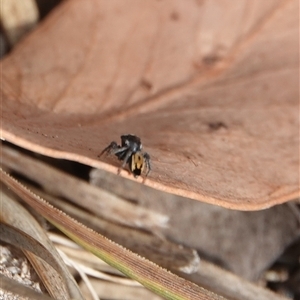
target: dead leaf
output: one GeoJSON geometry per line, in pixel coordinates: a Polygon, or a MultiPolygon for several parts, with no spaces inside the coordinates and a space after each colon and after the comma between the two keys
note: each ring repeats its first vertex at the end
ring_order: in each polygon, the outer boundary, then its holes
{"type": "MultiPolygon", "coordinates": [[[[145,184],[158,189],[210,203],[242,210],[257,210],[287,201],[299,195],[299,148],[298,133],[299,61],[298,54],[299,34],[298,1],[257,1],[244,0],[237,3],[213,1],[139,1],[135,0],[119,1],[74,0],[64,2],[39,27],[36,31],[21,42],[2,62],[1,90],[2,94],[2,138],[21,146],[46,155],[74,160],[116,173],[119,162],[112,159],[98,160],[97,155],[113,140],[118,142],[121,134],[132,133],[141,137],[146,151],[151,155],[153,170],[145,184]]],[[[123,171],[122,176],[133,178],[123,171]]]]}

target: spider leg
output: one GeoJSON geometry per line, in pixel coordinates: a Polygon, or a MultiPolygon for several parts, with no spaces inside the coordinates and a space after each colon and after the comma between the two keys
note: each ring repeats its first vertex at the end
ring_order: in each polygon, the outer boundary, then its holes
{"type": "Polygon", "coordinates": [[[99,157],[101,157],[104,153],[108,154],[112,154],[116,155],[116,154],[127,150],[128,149],[127,145],[126,147],[122,147],[118,146],[116,142],[111,142],[111,144],[104,149],[98,156],[99,157]]]}
{"type": "Polygon", "coordinates": [[[115,155],[122,152],[126,151],[128,148],[127,146],[122,147],[118,146],[118,148],[111,149],[110,154],[114,154],[115,155]]]}
{"type": "Polygon", "coordinates": [[[117,143],[113,141],[114,142],[109,143],[111,144],[109,145],[105,148],[104,148],[100,154],[97,156],[100,157],[105,153],[107,154],[109,153],[114,149],[118,149],[118,147],[117,143]]]}
{"type": "MultiPolygon", "coordinates": [[[[127,164],[129,159],[133,152],[130,150],[127,151],[122,164],[120,168],[118,170],[118,174],[120,174],[122,168],[123,169],[124,169],[126,165],[127,164]]],[[[126,146],[125,150],[128,149],[126,146]]]]}
{"type": "Polygon", "coordinates": [[[147,177],[151,170],[150,157],[150,155],[149,154],[145,152],[143,155],[144,157],[147,170],[147,172],[145,176],[147,177]]]}

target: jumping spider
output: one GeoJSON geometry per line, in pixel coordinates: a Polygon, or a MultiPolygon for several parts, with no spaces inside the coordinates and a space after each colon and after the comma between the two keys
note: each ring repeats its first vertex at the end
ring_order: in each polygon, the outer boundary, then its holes
{"type": "Polygon", "coordinates": [[[109,154],[113,154],[117,156],[119,160],[123,161],[123,162],[118,172],[119,174],[122,168],[123,170],[128,162],[130,172],[136,177],[140,176],[145,169],[146,171],[146,177],[151,170],[150,157],[148,153],[142,151],[142,144],[140,138],[134,135],[129,134],[127,135],[121,135],[121,145],[119,145],[114,141],[109,144],[100,154],[99,157],[100,157],[105,153],[109,154]]]}

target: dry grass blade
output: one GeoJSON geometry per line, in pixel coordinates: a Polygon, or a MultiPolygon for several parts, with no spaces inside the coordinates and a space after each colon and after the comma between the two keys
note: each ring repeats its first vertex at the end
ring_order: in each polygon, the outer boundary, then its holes
{"type": "Polygon", "coordinates": [[[0,289],[15,294],[13,295],[18,295],[22,297],[22,299],[39,300],[53,300],[56,298],[52,298],[48,296],[34,291],[34,290],[23,285],[18,283],[14,280],[8,278],[0,274],[0,289]]]}
{"type": "MultiPolygon", "coordinates": [[[[187,279],[197,283],[202,286],[226,296],[230,299],[249,300],[288,300],[284,296],[278,295],[267,289],[257,285],[249,281],[243,279],[202,259],[197,272],[191,275],[185,275],[187,279]]],[[[69,245],[69,241],[66,241],[68,246],[64,246],[59,243],[56,243],[56,247],[64,252],[75,261],[83,265],[86,273],[98,279],[91,280],[95,288],[98,292],[98,295],[103,297],[107,296],[106,291],[111,289],[114,282],[128,286],[138,286],[132,281],[130,282],[126,279],[113,276],[109,276],[105,275],[97,276],[97,269],[105,271],[103,272],[116,273],[113,269],[102,262],[90,253],[78,248],[77,244],[69,245]],[[102,283],[101,279],[107,279],[111,284],[106,287],[106,283],[102,283]],[[96,269],[90,273],[90,268],[85,266],[89,266],[96,269]]],[[[133,289],[133,294],[135,297],[145,292],[138,290],[136,294],[133,289]]],[[[57,242],[62,238],[51,235],[51,241],[53,237],[57,242]]],[[[120,294],[120,289],[115,292],[110,294],[115,296],[120,294]]],[[[126,293],[126,295],[129,299],[135,299],[134,296],[130,298],[131,292],[126,293]]],[[[86,289],[82,284],[82,292],[86,289]]],[[[148,299],[152,299],[149,294],[148,299]]]]}
{"type": "MultiPolygon", "coordinates": [[[[1,235],[1,240],[5,242],[25,250],[31,251],[48,263],[48,265],[55,269],[56,273],[60,273],[60,265],[47,253],[47,249],[40,243],[29,235],[20,229],[4,223],[3,217],[4,213],[1,213],[1,227],[0,231],[1,235]]],[[[2,195],[0,195],[7,200],[8,198],[2,195]]],[[[3,210],[8,212],[5,209],[3,210]]],[[[39,274],[42,275],[44,274],[39,274]]]]}
{"type": "Polygon", "coordinates": [[[117,268],[125,274],[138,281],[151,290],[167,299],[173,300],[176,299],[181,300],[185,299],[198,300],[220,300],[225,298],[209,291],[171,273],[164,269],[114,243],[81,224],[47,203],[39,197],[30,191],[10,176],[1,169],[1,180],[28,204],[49,221],[71,238],[87,249],[100,257],[109,264],[117,268]]]}
{"type": "Polygon", "coordinates": [[[21,248],[35,269],[40,278],[50,294],[56,299],[68,299],[72,298],[77,299],[82,299],[82,296],[78,286],[54,247],[44,231],[33,217],[17,202],[11,198],[2,191],[1,196],[1,239],[2,239],[18,248],[21,248]]]}
{"type": "MultiPolygon", "coordinates": [[[[111,282],[106,282],[95,279],[91,279],[91,282],[100,298],[101,299],[120,300],[118,299],[127,300],[139,300],[143,299],[152,300],[162,300],[163,298],[141,287],[121,286],[115,283],[111,282]]],[[[81,287],[84,293],[88,289],[82,284],[81,287]]],[[[91,300],[90,298],[85,300],[91,300]]]]}
{"type": "Polygon", "coordinates": [[[186,277],[194,282],[200,282],[204,287],[222,294],[230,299],[249,300],[288,300],[288,298],[282,295],[273,292],[266,288],[264,288],[242,278],[217,266],[203,260],[201,262],[201,267],[199,267],[198,272],[186,277]]]}
{"type": "Polygon", "coordinates": [[[72,205],[61,201],[34,189],[31,189],[43,198],[53,205],[87,226],[100,233],[112,240],[138,254],[152,261],[165,268],[172,270],[179,270],[188,273],[192,273],[196,271],[200,262],[200,258],[195,250],[178,244],[173,243],[159,235],[154,235],[141,230],[126,227],[113,223],[109,222],[104,219],[95,216],[81,210],[72,205]]]}

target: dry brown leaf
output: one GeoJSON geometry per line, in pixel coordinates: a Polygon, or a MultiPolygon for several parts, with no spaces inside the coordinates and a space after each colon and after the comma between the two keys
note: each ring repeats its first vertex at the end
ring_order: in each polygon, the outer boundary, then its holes
{"type": "MultiPolygon", "coordinates": [[[[32,34],[20,43],[2,63],[1,89],[2,93],[2,137],[23,147],[51,156],[75,160],[114,172],[119,165],[117,161],[103,158],[102,162],[96,157],[113,139],[118,142],[121,134],[132,133],[141,137],[146,151],[151,155],[153,169],[146,184],[155,188],[226,207],[247,210],[261,209],[296,197],[299,193],[299,177],[298,106],[299,86],[298,57],[299,31],[298,0],[238,1],[233,6],[231,1],[184,1],[177,0],[155,1],[115,1],[75,0],[65,2],[32,34]]],[[[126,171],[123,176],[129,177],[126,171]]]]}

